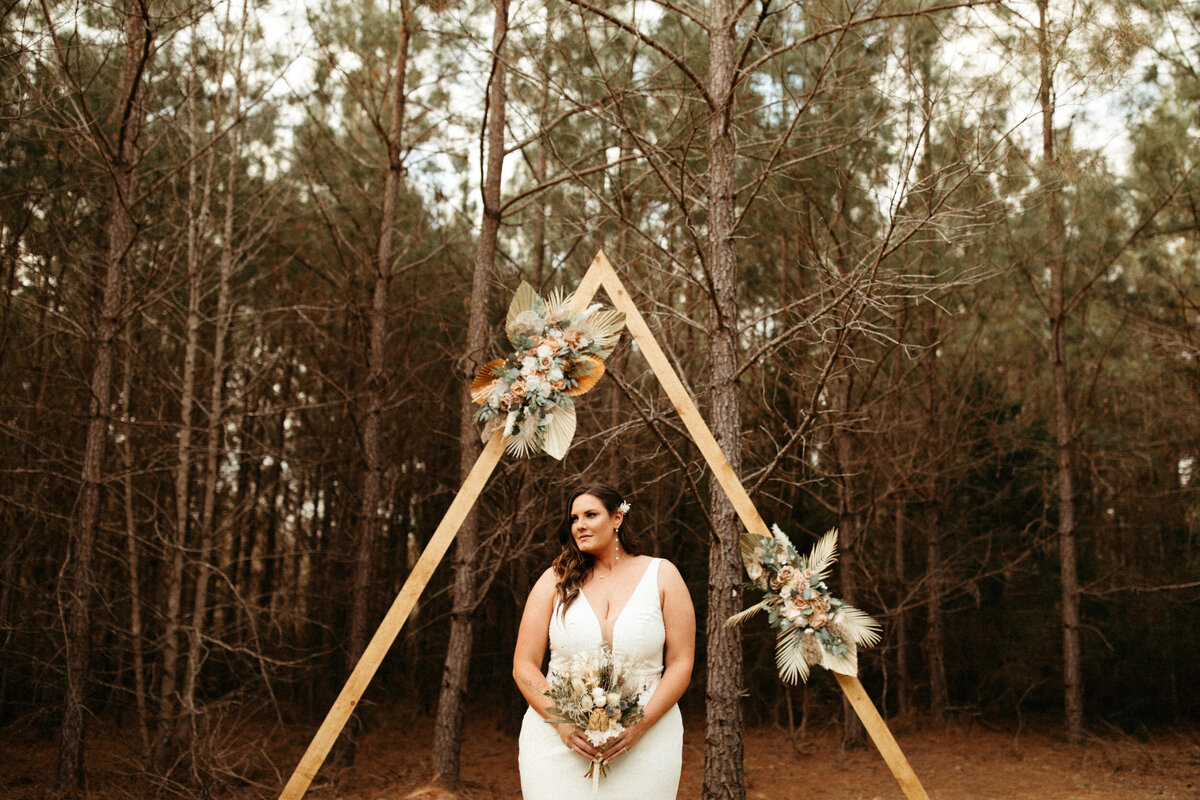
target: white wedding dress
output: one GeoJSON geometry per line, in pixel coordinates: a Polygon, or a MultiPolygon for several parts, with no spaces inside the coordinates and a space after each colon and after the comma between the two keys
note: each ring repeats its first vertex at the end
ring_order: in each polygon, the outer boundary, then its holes
{"type": "MultiPolygon", "coordinates": [[[[683,725],[677,704],[655,723],[629,751],[607,766],[607,775],[599,780],[599,797],[609,800],[675,800],[681,772],[683,725]]],[[[523,800],[591,800],[592,780],[584,777],[590,762],[565,746],[554,728],[530,707],[524,717],[519,742],[519,763],[523,800]]],[[[647,681],[648,690],[644,697],[648,700],[662,675],[665,632],[657,580],[661,559],[653,559],[613,625],[613,655],[638,663],[647,681]]],[[[600,622],[582,592],[563,615],[559,613],[557,601],[549,626],[550,674],[571,655],[596,650],[603,642],[600,622]]]]}

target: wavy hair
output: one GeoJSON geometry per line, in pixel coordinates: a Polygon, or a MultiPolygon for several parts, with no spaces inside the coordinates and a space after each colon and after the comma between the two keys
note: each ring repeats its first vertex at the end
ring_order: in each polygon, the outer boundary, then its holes
{"type": "MultiPolygon", "coordinates": [[[[598,499],[610,514],[615,513],[624,499],[619,491],[606,483],[592,483],[578,488],[568,497],[559,529],[560,553],[553,562],[552,567],[558,579],[556,587],[560,610],[563,614],[578,597],[583,583],[594,568],[595,557],[579,550],[571,531],[571,509],[576,499],[583,495],[589,495],[598,499]]],[[[638,555],[641,551],[640,544],[630,525],[630,513],[626,512],[616,535],[621,547],[631,555],[638,555]]]]}

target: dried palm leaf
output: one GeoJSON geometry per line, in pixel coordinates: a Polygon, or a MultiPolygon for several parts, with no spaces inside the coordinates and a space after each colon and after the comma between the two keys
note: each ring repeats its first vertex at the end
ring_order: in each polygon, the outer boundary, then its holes
{"type": "Polygon", "coordinates": [[[504,364],[504,359],[495,359],[484,365],[479,371],[473,381],[470,390],[472,400],[478,404],[484,404],[488,401],[497,378],[492,370],[504,364]]]}
{"type": "Polygon", "coordinates": [[[864,646],[875,646],[880,640],[880,624],[869,615],[854,607],[846,605],[842,607],[835,613],[828,626],[832,632],[842,640],[864,646]]]}
{"type": "Polygon", "coordinates": [[[742,560],[744,565],[748,567],[759,560],[755,554],[756,549],[763,547],[769,543],[769,539],[758,534],[744,533],[739,537],[739,542],[742,560]]]}
{"type": "Polygon", "coordinates": [[[510,327],[518,315],[525,311],[534,310],[540,299],[537,293],[529,283],[522,281],[515,293],[509,307],[506,318],[506,327],[510,327]]]}
{"type": "Polygon", "coordinates": [[[543,451],[560,461],[564,457],[569,447],[576,429],[576,414],[573,404],[567,407],[557,406],[550,412],[550,421],[545,430],[543,445],[543,451]]]}
{"type": "Polygon", "coordinates": [[[809,665],[805,657],[802,647],[803,637],[799,628],[792,628],[780,634],[777,640],[776,657],[777,667],[781,677],[784,681],[793,685],[800,681],[806,681],[809,673],[809,665]]]}
{"type": "Polygon", "coordinates": [[[523,419],[507,439],[506,450],[510,455],[520,458],[538,452],[541,448],[544,436],[544,429],[539,425],[536,415],[530,414],[523,419]]]}
{"type": "Polygon", "coordinates": [[[831,671],[850,676],[857,676],[857,659],[856,648],[853,643],[845,642],[846,655],[842,657],[835,655],[825,648],[821,648],[821,666],[831,671]]]}
{"type": "Polygon", "coordinates": [[[550,320],[561,322],[569,316],[572,302],[574,297],[574,293],[566,293],[562,287],[558,287],[550,292],[546,299],[546,317],[550,320]]]}
{"type": "Polygon", "coordinates": [[[536,312],[539,306],[544,305],[544,301],[527,282],[522,281],[514,295],[509,307],[506,317],[505,326],[506,333],[510,341],[514,346],[518,344],[514,330],[518,317],[526,312],[536,312]]]}
{"type": "Polygon", "coordinates": [[[583,394],[591,389],[603,375],[605,371],[604,362],[595,356],[585,355],[580,358],[576,370],[569,376],[577,382],[574,388],[568,390],[563,393],[573,397],[583,394]]]}
{"type": "Polygon", "coordinates": [[[767,603],[761,602],[729,617],[723,624],[726,628],[735,626],[758,613],[767,609],[767,603]]]}
{"type": "Polygon", "coordinates": [[[814,581],[819,582],[829,578],[831,565],[836,561],[838,531],[834,527],[824,535],[814,547],[807,559],[801,558],[802,566],[812,570],[814,574],[814,581]]]}
{"type": "Polygon", "coordinates": [[[599,309],[589,313],[572,327],[593,341],[598,349],[595,354],[602,358],[606,358],[610,355],[616,344],[625,325],[625,313],[612,309],[599,309]]]}

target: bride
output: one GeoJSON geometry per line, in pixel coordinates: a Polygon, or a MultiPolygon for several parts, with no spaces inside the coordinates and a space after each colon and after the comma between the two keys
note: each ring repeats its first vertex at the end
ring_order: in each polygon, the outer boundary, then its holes
{"type": "Polygon", "coordinates": [[[600,783],[600,797],[628,800],[674,800],[678,791],[682,753],[682,722],[677,703],[690,681],[695,645],[695,614],[688,590],[678,570],[669,561],[640,554],[629,524],[630,506],[615,489],[602,483],[578,488],[568,500],[559,533],[562,552],[534,585],[526,602],[515,647],[513,677],[530,706],[523,720],[519,743],[519,762],[523,800],[572,800],[591,797],[591,781],[584,777],[591,761],[604,760],[608,775],[600,783]],[[567,722],[549,724],[548,679],[540,670],[548,647],[550,652],[549,673],[576,653],[592,651],[607,643],[615,656],[640,664],[649,688],[643,718],[597,749],[588,741],[582,729],[567,722]]]}

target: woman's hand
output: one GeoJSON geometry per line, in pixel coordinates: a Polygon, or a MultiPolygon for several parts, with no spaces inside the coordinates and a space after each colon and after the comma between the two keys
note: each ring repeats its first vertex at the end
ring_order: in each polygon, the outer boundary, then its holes
{"type": "Polygon", "coordinates": [[[610,763],[625,753],[639,741],[645,733],[648,727],[639,722],[625,728],[621,733],[604,744],[603,763],[610,763]]]}
{"type": "Polygon", "coordinates": [[[581,728],[567,722],[555,723],[555,728],[562,741],[568,748],[591,761],[599,761],[602,757],[602,752],[592,745],[581,728]]]}

